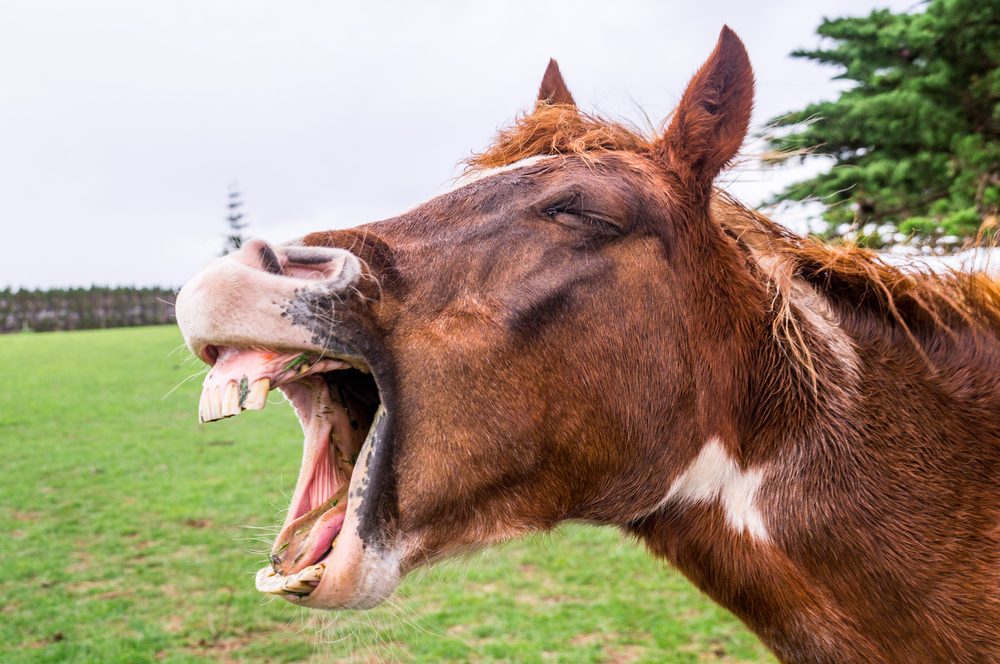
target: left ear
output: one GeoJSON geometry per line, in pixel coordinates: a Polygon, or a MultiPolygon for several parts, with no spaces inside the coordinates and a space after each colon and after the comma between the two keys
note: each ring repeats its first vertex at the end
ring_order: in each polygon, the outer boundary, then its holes
{"type": "Polygon", "coordinates": [[[537,101],[553,104],[559,104],[571,106],[575,106],[575,102],[562,76],[557,63],[554,59],[550,60],[545,72],[539,89],[537,101]]]}
{"type": "Polygon", "coordinates": [[[742,42],[732,30],[724,26],[714,51],[689,83],[666,132],[656,144],[656,155],[695,186],[709,187],[719,173],[739,151],[747,132],[753,104],[754,78],[748,55],[742,42]]]}

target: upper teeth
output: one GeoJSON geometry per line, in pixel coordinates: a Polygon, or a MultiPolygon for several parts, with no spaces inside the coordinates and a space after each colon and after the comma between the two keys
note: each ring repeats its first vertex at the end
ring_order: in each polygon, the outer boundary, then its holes
{"type": "MultiPolygon", "coordinates": [[[[241,400],[241,389],[240,384],[232,380],[224,386],[206,386],[202,391],[199,407],[199,414],[201,422],[206,422],[221,419],[239,414],[243,410],[262,410],[266,404],[267,395],[270,389],[270,378],[262,378],[255,381],[241,400]]],[[[247,377],[243,377],[243,381],[247,381],[247,377]]]]}
{"type": "Polygon", "coordinates": [[[350,364],[343,359],[300,353],[288,360],[288,354],[257,350],[226,349],[220,354],[216,364],[205,377],[198,414],[203,423],[236,415],[245,410],[259,410],[265,408],[268,392],[273,388],[300,379],[306,375],[350,368],[350,364]],[[258,376],[251,385],[250,381],[253,376],[258,376]]]}
{"type": "Polygon", "coordinates": [[[249,391],[242,405],[244,409],[255,410],[262,410],[266,404],[267,395],[270,389],[270,380],[267,378],[263,378],[254,382],[249,391]]]}

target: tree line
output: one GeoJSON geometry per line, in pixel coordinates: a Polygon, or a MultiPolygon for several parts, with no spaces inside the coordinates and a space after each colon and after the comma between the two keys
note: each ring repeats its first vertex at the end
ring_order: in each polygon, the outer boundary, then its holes
{"type": "Polygon", "coordinates": [[[7,288],[0,291],[0,333],[27,331],[60,331],[165,324],[174,322],[174,306],[175,290],[166,288],[109,287],[94,286],[85,288],[76,288],[37,290],[7,288]]]}
{"type": "MultiPolygon", "coordinates": [[[[92,286],[52,289],[0,289],[0,333],[60,331],[167,324],[175,322],[174,311],[175,289],[155,287],[115,287],[92,286]]],[[[246,238],[242,195],[234,182],[228,191],[225,243],[221,256],[239,250],[246,238]]]]}

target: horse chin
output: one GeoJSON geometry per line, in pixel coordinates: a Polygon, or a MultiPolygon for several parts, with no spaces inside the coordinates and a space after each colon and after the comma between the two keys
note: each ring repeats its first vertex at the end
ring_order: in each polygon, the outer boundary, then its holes
{"type": "Polygon", "coordinates": [[[304,352],[212,347],[205,354],[214,362],[203,387],[201,414],[202,421],[220,419],[266,406],[268,390],[280,389],[297,413],[305,439],[301,469],[287,515],[269,556],[269,565],[257,572],[256,585],[261,592],[277,595],[298,605],[319,609],[368,608],[384,600],[399,583],[403,549],[390,543],[389,533],[376,533],[364,520],[374,510],[364,508],[371,495],[373,464],[390,434],[387,413],[376,383],[364,361],[355,356],[333,357],[304,352]]]}

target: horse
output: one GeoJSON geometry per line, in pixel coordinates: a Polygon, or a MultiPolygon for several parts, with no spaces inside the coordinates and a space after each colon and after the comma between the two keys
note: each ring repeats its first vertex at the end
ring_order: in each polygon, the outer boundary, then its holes
{"type": "Polygon", "coordinates": [[[387,598],[407,572],[450,556],[572,521],[616,527],[677,568],[705,593],[738,617],[784,662],[1000,662],[1000,284],[985,273],[894,268],[866,249],[796,236],[720,191],[714,182],[745,142],[753,102],[754,78],[745,45],[725,26],[711,55],[690,81],[665,130],[644,133],[579,110],[554,60],[545,72],[534,109],[501,131],[489,149],[474,155],[454,188],[395,218],[341,230],[316,232],[279,246],[257,240],[207,266],[184,286],[176,301],[176,318],[190,350],[209,365],[198,412],[205,422],[264,407],[270,390],[280,389],[297,412],[305,437],[303,462],[285,522],[255,585],[298,605],[320,609],[368,608],[387,598]]]}

